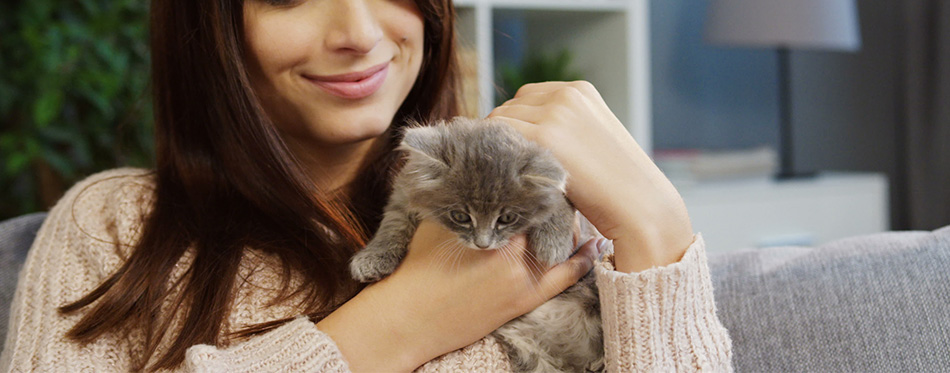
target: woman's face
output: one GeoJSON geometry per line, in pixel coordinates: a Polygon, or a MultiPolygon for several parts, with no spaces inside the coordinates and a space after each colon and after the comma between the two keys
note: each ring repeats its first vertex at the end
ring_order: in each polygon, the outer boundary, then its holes
{"type": "Polygon", "coordinates": [[[423,55],[423,19],[413,0],[246,0],[244,8],[246,41],[251,81],[265,109],[289,142],[296,147],[345,145],[375,138],[385,132],[401,104],[407,96],[419,74],[423,55]]]}

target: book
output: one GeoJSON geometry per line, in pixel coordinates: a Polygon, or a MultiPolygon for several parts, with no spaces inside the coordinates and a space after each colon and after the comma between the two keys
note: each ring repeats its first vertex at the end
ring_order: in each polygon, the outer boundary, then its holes
{"type": "Polygon", "coordinates": [[[772,177],[778,172],[778,153],[771,147],[764,146],[750,149],[720,150],[680,149],[671,149],[655,150],[654,155],[654,160],[659,167],[673,183],[695,182],[750,178],[772,177]]]}

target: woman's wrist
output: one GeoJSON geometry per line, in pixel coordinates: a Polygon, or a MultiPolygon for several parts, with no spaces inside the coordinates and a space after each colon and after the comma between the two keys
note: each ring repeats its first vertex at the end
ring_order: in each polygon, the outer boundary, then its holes
{"type": "Polygon", "coordinates": [[[614,266],[617,271],[628,273],[640,272],[651,268],[665,266],[679,261],[693,241],[693,234],[673,237],[665,237],[645,235],[614,240],[614,266]]]}
{"type": "Polygon", "coordinates": [[[374,285],[366,288],[345,304],[316,324],[319,329],[330,336],[348,362],[350,370],[354,372],[373,372],[378,371],[409,372],[425,362],[421,357],[424,353],[422,348],[418,348],[418,339],[410,334],[415,327],[406,325],[404,318],[398,315],[399,308],[384,304],[382,297],[374,285]]]}
{"type": "Polygon", "coordinates": [[[633,273],[678,262],[695,238],[686,209],[680,198],[664,202],[655,200],[634,202],[638,205],[637,215],[623,218],[617,229],[611,232],[614,245],[614,265],[616,270],[627,273],[633,273]],[[647,205],[655,205],[648,209],[647,205]]]}

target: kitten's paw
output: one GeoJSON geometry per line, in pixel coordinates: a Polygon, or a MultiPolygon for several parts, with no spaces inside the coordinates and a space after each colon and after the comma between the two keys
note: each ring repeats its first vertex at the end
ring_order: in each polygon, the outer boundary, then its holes
{"type": "Polygon", "coordinates": [[[350,262],[350,271],[353,278],[363,283],[374,282],[380,280],[394,271],[402,259],[402,251],[396,252],[392,250],[383,250],[375,249],[371,244],[353,256],[350,262]]]}
{"type": "Polygon", "coordinates": [[[534,248],[536,257],[540,262],[548,266],[556,265],[568,259],[572,252],[572,246],[573,238],[571,234],[556,234],[549,231],[534,231],[529,237],[531,244],[534,248]]]}

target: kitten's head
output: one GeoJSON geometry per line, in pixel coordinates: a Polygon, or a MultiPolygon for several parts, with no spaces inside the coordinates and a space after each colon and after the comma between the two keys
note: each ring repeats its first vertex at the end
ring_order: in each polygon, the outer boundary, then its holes
{"type": "Polygon", "coordinates": [[[426,217],[434,219],[456,233],[463,242],[473,249],[494,249],[504,246],[512,236],[539,224],[549,218],[556,203],[564,201],[567,173],[549,152],[527,140],[505,123],[498,120],[457,118],[433,127],[408,128],[400,148],[408,153],[408,160],[396,182],[398,187],[407,188],[409,206],[426,217]]]}

